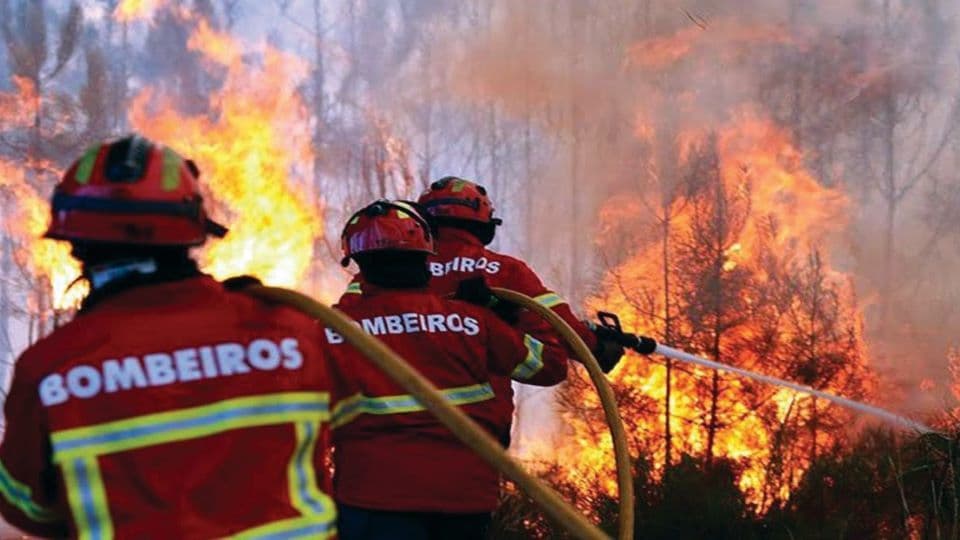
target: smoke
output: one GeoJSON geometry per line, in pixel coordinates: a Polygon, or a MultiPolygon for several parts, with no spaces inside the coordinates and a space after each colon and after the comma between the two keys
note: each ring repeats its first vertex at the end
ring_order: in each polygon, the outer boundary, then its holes
{"type": "Polygon", "coordinates": [[[956,343],[958,271],[957,180],[953,172],[959,156],[957,125],[958,75],[957,4],[950,2],[844,1],[846,2],[758,1],[669,3],[565,2],[551,10],[510,2],[492,2],[488,24],[468,34],[460,32],[434,42],[432,62],[446,65],[444,98],[465,108],[491,106],[522,131],[511,139],[521,148],[531,138],[534,155],[517,155],[526,164],[495,193],[513,219],[527,224],[525,242],[516,245],[574,299],[588,294],[602,271],[629,256],[629,246],[598,250],[600,228],[604,246],[651,221],[645,210],[623,211],[616,224],[598,222],[601,211],[611,213],[648,193],[667,193],[679,180],[668,159],[693,134],[716,130],[747,114],[768,119],[789,134],[803,164],[824,186],[840,188],[852,202],[835,232],[817,242],[837,268],[853,275],[865,317],[873,365],[904,391],[915,407],[942,407],[946,386],[921,394],[921,379],[944,380],[948,348],[956,343]]]}
{"type": "MultiPolygon", "coordinates": [[[[158,1],[134,2],[121,18],[97,2],[83,2],[85,27],[78,47],[104,54],[75,55],[49,87],[57,91],[49,101],[74,107],[69,96],[87,85],[90,96],[110,95],[103,118],[82,111],[72,116],[98,127],[77,130],[88,137],[127,131],[130,98],[145,86],[171,90],[184,114],[212,115],[209,97],[222,91],[225,74],[206,69],[186,43],[199,19],[243,42],[267,41],[310,64],[307,72],[277,85],[298,88],[307,109],[296,133],[310,133],[314,154],[309,188],[326,223],[312,262],[312,291],[332,299],[346,276],[336,268],[336,238],[344,216],[373,197],[414,197],[429,180],[451,173],[471,177],[488,186],[506,222],[496,246],[531,261],[547,282],[577,303],[599,288],[605,272],[637,252],[632,241],[654,221],[648,201],[681,190],[677,159],[691,139],[747,118],[766,119],[789,135],[801,166],[823,185],[841,190],[849,200],[848,212],[820,242],[835,268],[852,274],[864,310],[872,363],[901,383],[918,406],[940,406],[938,393],[915,393],[921,379],[946,380],[946,358],[960,320],[956,299],[960,261],[960,185],[953,173],[960,162],[960,136],[957,132],[958,42],[955,26],[960,7],[947,0],[844,0],[833,2],[790,0],[639,2],[562,0],[549,5],[505,0],[449,1],[287,1],[268,3],[158,1]],[[83,81],[84,74],[105,72],[84,64],[107,57],[108,94],[83,81]]],[[[6,81],[18,51],[16,42],[0,51],[6,81]]],[[[48,2],[52,21],[67,11],[68,2],[48,2]]],[[[58,152],[61,167],[69,152],[58,152]]]]}

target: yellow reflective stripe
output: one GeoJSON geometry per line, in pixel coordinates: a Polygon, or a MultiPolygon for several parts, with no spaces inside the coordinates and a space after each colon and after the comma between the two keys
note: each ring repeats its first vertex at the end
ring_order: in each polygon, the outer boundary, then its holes
{"type": "Polygon", "coordinates": [[[544,366],[542,355],[544,347],[543,343],[529,335],[524,335],[524,344],[527,350],[527,354],[525,360],[515,368],[511,375],[513,379],[522,381],[528,380],[537,374],[544,366]]]}
{"type": "Polygon", "coordinates": [[[140,416],[86,427],[59,431],[52,434],[54,461],[61,462],[82,456],[99,455],[211,435],[235,429],[295,422],[325,421],[329,419],[329,397],[327,393],[296,392],[269,394],[230,399],[203,406],[140,416]]]}
{"type": "Polygon", "coordinates": [[[362,287],[361,283],[357,282],[351,282],[347,287],[344,294],[362,294],[362,287]]]}
{"type": "Polygon", "coordinates": [[[336,526],[336,513],[331,511],[331,515],[298,517],[275,522],[244,531],[230,538],[241,540],[255,539],[260,540],[274,540],[298,538],[305,538],[326,539],[334,537],[337,533],[336,526]]]}
{"type": "Polygon", "coordinates": [[[33,501],[32,496],[32,491],[29,486],[18,481],[11,475],[1,461],[0,464],[0,495],[11,505],[17,508],[31,520],[39,522],[49,522],[62,518],[57,512],[42,506],[33,501]]]}
{"type": "Polygon", "coordinates": [[[565,300],[556,293],[552,292],[549,292],[538,296],[534,298],[535,301],[544,306],[548,308],[552,308],[562,304],[566,303],[565,300]]]}
{"type": "Polygon", "coordinates": [[[288,467],[288,483],[290,499],[295,507],[304,515],[321,515],[332,511],[333,505],[319,490],[313,463],[315,448],[320,429],[319,422],[299,422],[295,427],[297,444],[288,467]]]}
{"type": "MultiPolygon", "coordinates": [[[[425,409],[416,398],[410,395],[397,395],[378,397],[371,397],[360,394],[356,394],[339,402],[334,408],[332,415],[332,424],[334,428],[341,426],[348,423],[361,414],[385,415],[424,411],[425,409]]],[[[489,383],[444,389],[440,391],[448,402],[454,405],[464,405],[485,401],[496,397],[489,383]]]]}
{"type": "Polygon", "coordinates": [[[75,172],[75,179],[80,184],[86,184],[88,183],[100,149],[100,145],[96,144],[87,149],[80,161],[75,172]]]}
{"type": "Polygon", "coordinates": [[[164,191],[172,191],[178,187],[180,183],[180,170],[183,160],[176,152],[169,148],[164,148],[163,153],[163,164],[162,187],[164,191]]]}
{"type": "Polygon", "coordinates": [[[69,503],[75,520],[80,540],[96,540],[114,538],[114,533],[112,521],[110,517],[104,485],[98,464],[95,456],[79,457],[61,465],[69,503]]]}

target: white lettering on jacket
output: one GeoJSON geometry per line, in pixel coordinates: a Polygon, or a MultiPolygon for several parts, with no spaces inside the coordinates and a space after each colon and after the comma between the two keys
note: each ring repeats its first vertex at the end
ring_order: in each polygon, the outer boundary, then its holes
{"type": "Polygon", "coordinates": [[[430,262],[429,267],[432,276],[437,277],[441,277],[452,272],[470,273],[483,271],[489,274],[494,274],[498,273],[501,267],[501,262],[489,260],[485,257],[481,257],[477,259],[458,256],[447,262],[430,262]]]}
{"type": "Polygon", "coordinates": [[[72,398],[89,399],[103,392],[108,393],[249,373],[255,371],[273,371],[282,368],[289,370],[299,369],[304,363],[298,340],[294,338],[284,338],[278,341],[261,338],[252,341],[248,344],[230,343],[213,344],[167,352],[155,352],[139,356],[123,356],[122,360],[108,359],[98,364],[73,366],[64,373],[53,373],[43,378],[38,387],[41,402],[46,406],[62,404],[72,398]]]}
{"type": "MultiPolygon", "coordinates": [[[[425,314],[409,312],[400,314],[391,314],[361,319],[355,323],[367,333],[375,336],[424,333],[460,333],[469,336],[474,336],[480,333],[480,323],[476,318],[455,313],[443,314],[425,314]]],[[[344,338],[338,333],[330,328],[325,328],[325,334],[329,344],[339,344],[344,342],[344,338]]]]}

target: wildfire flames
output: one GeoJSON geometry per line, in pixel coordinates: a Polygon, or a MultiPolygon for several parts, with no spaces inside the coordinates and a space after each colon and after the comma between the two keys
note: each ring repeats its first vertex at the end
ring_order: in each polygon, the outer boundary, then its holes
{"type": "Polygon", "coordinates": [[[123,0],[118,4],[113,13],[114,18],[121,22],[146,19],[164,4],[164,0],[123,0]]]}
{"type": "MultiPolygon", "coordinates": [[[[831,264],[829,240],[845,227],[851,204],[841,191],[823,186],[803,165],[803,154],[785,130],[748,105],[701,122],[697,114],[698,90],[680,86],[676,93],[661,91],[680,132],[664,133],[661,127],[672,123],[638,113],[633,132],[638,145],[671,147],[643,164],[653,186],[610,198],[600,211],[600,252],[614,253],[612,266],[586,307],[618,313],[625,328],[714,360],[795,381],[855,399],[871,397],[875,383],[867,366],[861,310],[849,275],[831,264]]],[[[187,46],[201,57],[217,87],[197,114],[161,83],[139,88],[129,106],[129,121],[133,129],[197,161],[213,217],[231,227],[230,235],[200,250],[201,268],[219,278],[250,273],[273,285],[300,287],[313,261],[314,245],[323,234],[318,197],[309,187],[314,159],[308,112],[297,89],[309,69],[302,59],[268,45],[239,41],[181,9],[170,12],[192,29],[187,46]]],[[[634,451],[657,477],[687,454],[710,464],[724,459],[735,463],[741,488],[755,508],[764,510],[787,499],[820,451],[845,443],[843,432],[851,417],[841,409],[810,397],[694,367],[629,354],[611,375],[634,451]]],[[[86,290],[69,286],[81,271],[65,243],[40,240],[49,218],[49,189],[60,171],[51,163],[0,161],[0,195],[16,202],[1,220],[15,247],[16,261],[50,299],[33,301],[36,312],[74,308],[86,290]]],[[[583,493],[617,495],[612,448],[594,391],[581,373],[562,391],[564,444],[556,449],[546,440],[532,442],[530,455],[558,459],[563,480],[583,493]]],[[[704,48],[721,49],[715,33],[687,28],[674,36],[646,41],[628,50],[625,69],[668,71],[675,63],[694,62],[704,48]]],[[[375,173],[362,174],[400,194],[414,185],[409,149],[387,122],[376,119],[375,173]]],[[[0,116],[5,126],[28,130],[35,120],[27,104],[41,101],[27,80],[15,79],[15,91],[0,95],[0,116]]],[[[167,3],[162,0],[123,0],[112,13],[122,23],[148,19],[167,3]]],[[[789,39],[775,27],[733,30],[733,43],[784,43],[789,39]]],[[[951,372],[960,379],[960,352],[951,357],[951,372]]]]}
{"type": "MultiPolygon", "coordinates": [[[[607,274],[600,290],[606,291],[588,301],[589,308],[619,312],[625,326],[705,356],[765,373],[779,375],[844,395],[864,396],[869,386],[861,337],[861,317],[848,276],[829,267],[821,254],[826,234],[843,225],[843,212],[849,203],[840,192],[823,187],[803,168],[799,153],[784,132],[752,114],[743,114],[715,131],[682,134],[679,153],[689,172],[673,197],[660,192],[647,197],[632,193],[629,198],[646,204],[622,204],[621,198],[609,202],[601,219],[634,224],[645,214],[650,227],[644,234],[626,233],[631,242],[641,247],[607,274]]],[[[787,497],[818,450],[840,442],[820,428],[835,427],[847,418],[844,412],[796,392],[763,387],[712,371],[674,364],[669,387],[671,464],[682,454],[733,460],[741,469],[740,486],[754,505],[766,507],[787,497]]],[[[637,450],[654,465],[656,473],[663,473],[667,435],[665,434],[667,372],[665,365],[646,358],[628,357],[612,375],[621,397],[622,413],[637,450]]],[[[586,490],[598,488],[615,495],[610,441],[595,419],[580,405],[565,414],[574,435],[571,447],[561,450],[568,458],[569,480],[586,490]]],[[[593,391],[576,381],[565,398],[574,404],[586,404],[587,411],[597,410],[593,391]]],[[[617,230],[617,224],[604,222],[604,231],[617,230]]],[[[638,133],[652,133],[646,125],[638,133]]]]}
{"type": "MultiPolygon", "coordinates": [[[[67,244],[40,239],[49,224],[49,194],[44,192],[45,179],[58,172],[53,165],[42,161],[14,162],[0,159],[0,196],[17,203],[5,205],[13,210],[12,214],[3,216],[2,222],[15,248],[15,260],[35,282],[31,288],[37,293],[28,297],[30,310],[45,320],[51,316],[50,311],[64,310],[76,305],[86,293],[86,287],[81,285],[70,287],[80,274],[79,264],[70,255],[70,249],[67,244]]],[[[23,104],[39,105],[39,98],[33,85],[29,80],[17,77],[13,79],[15,91],[8,94],[0,94],[0,116],[7,127],[26,127],[33,125],[35,110],[23,104]]]]}
{"type": "Polygon", "coordinates": [[[166,142],[196,161],[202,172],[203,185],[209,190],[208,200],[220,205],[217,209],[231,230],[225,239],[215,242],[203,251],[201,266],[218,279],[245,273],[260,277],[266,283],[283,286],[297,286],[312,261],[314,239],[321,235],[321,225],[314,202],[304,186],[312,161],[311,138],[302,119],[308,117],[297,93],[296,84],[305,73],[306,67],[301,59],[266,45],[259,47],[262,52],[259,63],[246,62],[247,47],[226,34],[217,32],[201,21],[188,43],[190,48],[203,54],[205,61],[227,70],[221,90],[210,98],[210,116],[189,116],[179,113],[177,107],[160,92],[150,88],[143,90],[133,101],[130,118],[135,129],[153,139],[166,142]]]}
{"type": "MultiPolygon", "coordinates": [[[[133,98],[129,115],[133,129],[168,145],[199,163],[205,198],[215,217],[232,228],[226,239],[214,242],[200,252],[201,268],[219,278],[242,274],[255,275],[270,285],[299,286],[312,259],[314,241],[322,232],[317,204],[304,188],[313,163],[305,111],[295,88],[307,70],[301,59],[266,45],[250,46],[214,30],[201,20],[197,24],[187,46],[201,54],[212,69],[224,71],[221,89],[211,95],[207,114],[189,115],[178,112],[178,104],[160,88],[145,87],[133,98]]],[[[16,201],[14,215],[5,215],[2,224],[15,241],[17,261],[37,283],[28,288],[49,293],[31,300],[31,310],[48,319],[50,309],[65,310],[75,307],[86,293],[85,285],[70,286],[80,274],[79,266],[69,253],[69,244],[41,239],[49,220],[49,192],[62,171],[56,164],[0,161],[0,194],[16,201]]],[[[0,114],[6,128],[30,129],[36,112],[23,104],[42,103],[29,80],[16,78],[16,92],[0,95],[0,114]]],[[[150,16],[162,3],[126,1],[118,6],[114,17],[126,21],[150,16]]]]}

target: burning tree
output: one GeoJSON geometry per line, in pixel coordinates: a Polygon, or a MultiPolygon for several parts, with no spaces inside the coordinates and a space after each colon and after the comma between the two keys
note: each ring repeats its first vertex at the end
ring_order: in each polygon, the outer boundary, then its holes
{"type": "MultiPolygon", "coordinates": [[[[787,136],[770,124],[746,115],[717,130],[685,137],[687,144],[676,147],[680,188],[666,200],[661,193],[631,196],[646,203],[627,208],[662,211],[651,218],[635,217],[620,234],[638,249],[612,266],[604,280],[603,292],[590,299],[589,306],[619,312],[625,325],[715,360],[854,397],[867,396],[872,385],[861,337],[860,315],[850,279],[826,263],[824,235],[846,204],[841,195],[818,184],[805,170],[787,136]]],[[[677,464],[677,454],[697,456],[708,471],[721,458],[736,465],[737,483],[755,510],[763,511],[785,499],[822,448],[843,444],[847,414],[807,396],[746,381],[712,371],[630,357],[613,374],[624,417],[638,456],[653,461],[656,476],[677,464]]],[[[569,478],[585,491],[611,491],[610,444],[600,423],[595,400],[580,378],[575,378],[563,395],[564,415],[575,438],[571,453],[569,478]]],[[[623,220],[624,211],[612,210],[607,214],[623,220]]]]}
{"type": "MultiPolygon", "coordinates": [[[[10,352],[9,326],[11,319],[21,319],[27,324],[27,341],[32,341],[49,332],[63,311],[70,309],[84,292],[81,286],[68,293],[68,288],[79,273],[65,246],[35,245],[35,240],[45,229],[48,209],[45,200],[57,176],[62,155],[78,151],[82,144],[82,136],[93,126],[85,100],[76,98],[58,83],[77,50],[82,26],[82,13],[78,4],[73,3],[52,22],[44,2],[13,4],[3,0],[0,4],[0,31],[9,61],[11,90],[0,94],[0,200],[10,211],[4,216],[0,268],[4,277],[0,279],[0,336],[0,360],[10,352]],[[15,311],[11,307],[16,304],[26,306],[15,311]]],[[[87,89],[97,86],[95,71],[88,70],[87,89]]]]}

